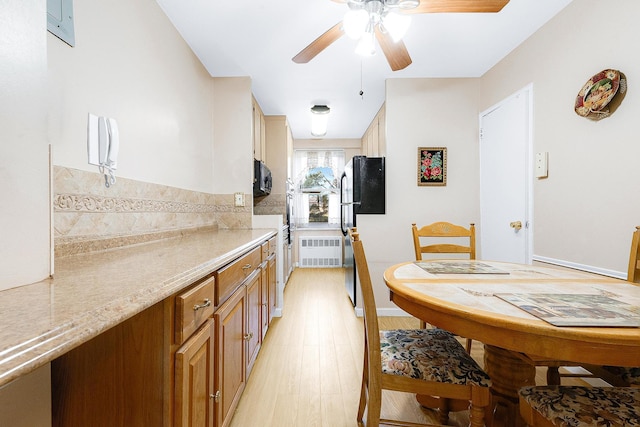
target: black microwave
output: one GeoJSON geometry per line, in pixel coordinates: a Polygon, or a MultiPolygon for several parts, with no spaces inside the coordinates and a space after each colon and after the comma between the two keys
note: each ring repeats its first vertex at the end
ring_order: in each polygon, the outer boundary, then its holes
{"type": "Polygon", "coordinates": [[[253,197],[260,197],[265,196],[270,194],[272,186],[272,181],[271,172],[267,166],[261,161],[254,159],[254,170],[253,193],[253,197]]]}

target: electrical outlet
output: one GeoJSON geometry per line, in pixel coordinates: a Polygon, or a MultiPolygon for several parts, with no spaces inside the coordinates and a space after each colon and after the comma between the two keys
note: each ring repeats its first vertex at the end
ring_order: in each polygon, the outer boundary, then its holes
{"type": "Polygon", "coordinates": [[[234,205],[237,207],[243,207],[245,206],[244,199],[244,194],[240,192],[236,192],[235,194],[234,192],[234,205]]]}

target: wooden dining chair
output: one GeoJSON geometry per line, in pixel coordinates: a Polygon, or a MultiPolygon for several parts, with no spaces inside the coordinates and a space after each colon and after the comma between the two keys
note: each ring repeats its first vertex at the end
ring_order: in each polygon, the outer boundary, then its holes
{"type": "MultiPolygon", "coordinates": [[[[593,374],[593,376],[598,377],[610,384],[619,387],[636,387],[640,388],[640,367],[601,366],[587,365],[583,365],[584,368],[593,374]]],[[[636,226],[632,235],[632,239],[628,267],[627,281],[634,283],[640,283],[640,226],[636,226]]]]}
{"type": "Polygon", "coordinates": [[[529,427],[563,427],[567,426],[594,427],[606,426],[635,427],[640,426],[640,388],[562,386],[528,386],[519,390],[519,402],[520,414],[529,427]]]}
{"type": "Polygon", "coordinates": [[[412,225],[412,230],[416,260],[421,261],[424,253],[435,254],[469,254],[469,259],[476,260],[475,230],[475,226],[472,222],[469,228],[447,222],[437,222],[424,226],[418,229],[415,222],[412,225]],[[420,238],[446,238],[448,243],[431,243],[423,245],[420,238]],[[463,243],[460,238],[465,238],[464,242],[468,241],[468,245],[463,243]],[[452,242],[459,241],[456,243],[452,242]]]}
{"type": "MultiPolygon", "coordinates": [[[[562,377],[592,377],[601,379],[613,386],[618,387],[640,387],[640,367],[601,366],[597,365],[580,364],[588,373],[566,374],[560,374],[557,368],[550,368],[556,371],[550,370],[547,375],[547,380],[548,384],[559,385],[562,377]]],[[[628,267],[627,281],[634,283],[640,283],[640,226],[636,226],[634,231],[632,237],[628,267]]],[[[560,363],[560,366],[567,366],[567,364],[560,363]]]]}
{"type": "MultiPolygon", "coordinates": [[[[469,259],[476,260],[475,230],[475,226],[472,222],[469,228],[447,222],[436,222],[431,224],[418,228],[415,222],[412,225],[412,231],[416,261],[423,261],[423,254],[468,254],[469,259]],[[447,242],[433,243],[433,238],[439,239],[444,237],[447,242]],[[423,245],[423,238],[428,239],[428,244],[423,245]],[[468,244],[461,244],[467,242],[468,238],[468,244]]],[[[467,338],[466,341],[466,349],[469,354],[471,352],[472,340],[467,338]]],[[[426,323],[422,319],[420,324],[422,328],[426,327],[426,323]]]]}
{"type": "MultiPolygon", "coordinates": [[[[361,389],[357,418],[358,427],[377,427],[381,423],[391,423],[396,426],[417,424],[391,420],[381,420],[382,390],[392,390],[468,401],[470,425],[474,427],[484,426],[485,413],[489,402],[489,388],[491,383],[488,376],[462,347],[453,334],[441,329],[421,329],[379,330],[376,305],[367,261],[359,233],[349,230],[357,270],[361,286],[364,316],[364,358],[361,389]]],[[[441,411],[438,415],[439,422],[444,425],[448,419],[448,413],[441,411]]]]}
{"type": "Polygon", "coordinates": [[[628,273],[627,277],[627,281],[635,283],[640,283],[640,226],[636,226],[636,228],[632,236],[632,240],[629,261],[628,273]]]}

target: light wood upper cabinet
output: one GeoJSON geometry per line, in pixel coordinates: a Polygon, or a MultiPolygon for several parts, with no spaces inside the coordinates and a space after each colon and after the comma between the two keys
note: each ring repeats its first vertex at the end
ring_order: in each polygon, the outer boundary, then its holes
{"type": "Polygon", "coordinates": [[[252,98],[253,114],[252,129],[254,158],[260,160],[265,161],[266,154],[265,117],[259,105],[253,96],[252,98]]]}
{"type": "Polygon", "coordinates": [[[266,132],[266,157],[265,162],[270,169],[272,173],[273,186],[272,193],[277,194],[284,194],[286,191],[286,180],[291,174],[289,165],[292,154],[293,140],[286,116],[279,115],[277,116],[265,116],[266,132]]]}
{"type": "Polygon", "coordinates": [[[362,154],[371,157],[382,157],[386,156],[386,121],[385,106],[383,105],[372,121],[362,138],[362,154]]]}

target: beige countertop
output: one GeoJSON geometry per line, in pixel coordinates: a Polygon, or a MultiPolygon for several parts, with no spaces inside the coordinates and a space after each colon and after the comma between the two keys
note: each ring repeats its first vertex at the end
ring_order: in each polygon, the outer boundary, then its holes
{"type": "Polygon", "coordinates": [[[0,386],[30,372],[180,290],[217,269],[260,242],[276,234],[274,229],[247,229],[207,231],[115,250],[79,255],[56,259],[54,278],[0,292],[0,386]]]}

